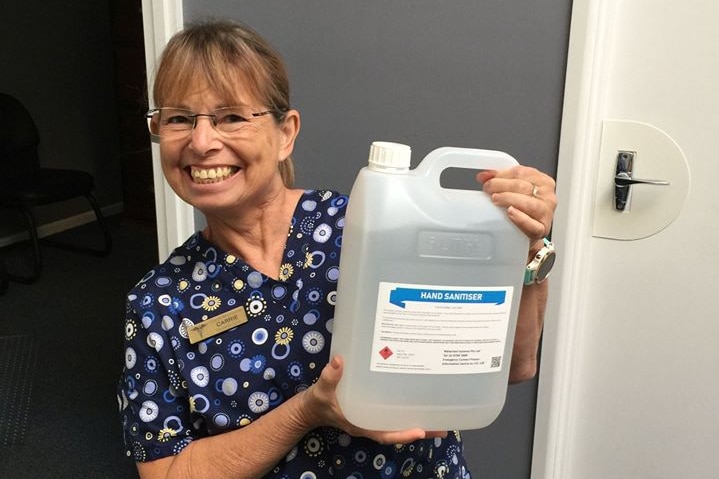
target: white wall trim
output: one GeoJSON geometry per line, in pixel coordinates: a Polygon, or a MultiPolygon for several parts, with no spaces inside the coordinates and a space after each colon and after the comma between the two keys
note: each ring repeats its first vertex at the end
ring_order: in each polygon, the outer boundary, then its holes
{"type": "MultiPolygon", "coordinates": [[[[159,260],[164,260],[172,250],[184,241],[195,229],[194,213],[193,208],[176,196],[165,180],[161,168],[159,158],[159,146],[153,143],[152,148],[156,214],[157,218],[158,252],[159,260]]],[[[164,47],[172,35],[183,27],[182,0],[142,0],[145,47],[145,55],[148,85],[152,85],[157,61],[164,47]]],[[[148,91],[148,96],[151,106],[153,105],[152,92],[148,91]]]]}
{"type": "Polygon", "coordinates": [[[561,258],[553,275],[543,342],[542,361],[539,384],[531,479],[571,479],[571,464],[576,404],[573,388],[581,374],[580,360],[582,347],[583,305],[589,292],[584,287],[589,272],[582,266],[591,252],[591,237],[594,194],[596,184],[601,128],[606,95],[607,57],[610,51],[609,32],[614,10],[614,0],[574,0],[573,7],[557,179],[557,192],[560,205],[556,214],[552,238],[560,249],[561,258]]]}
{"type": "MultiPolygon", "coordinates": [[[[38,226],[38,236],[42,238],[68,230],[78,227],[96,220],[95,214],[93,210],[88,210],[76,215],[38,226]]],[[[24,230],[21,232],[15,233],[4,237],[0,237],[0,248],[29,239],[29,234],[24,230]]],[[[123,202],[118,202],[101,208],[104,215],[106,217],[118,214],[123,211],[123,202]]]]}

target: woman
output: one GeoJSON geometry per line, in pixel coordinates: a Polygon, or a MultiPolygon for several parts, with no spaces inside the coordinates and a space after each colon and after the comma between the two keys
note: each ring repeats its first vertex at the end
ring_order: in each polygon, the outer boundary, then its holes
{"type": "MultiPolygon", "coordinates": [[[[148,112],[151,133],[159,138],[163,174],[178,196],[204,213],[208,224],[149,273],[129,292],[126,314],[125,368],[118,392],[128,454],[136,460],[141,478],[181,478],[468,477],[459,432],[367,431],[348,423],[337,404],[335,390],[343,371],[342,358],[329,358],[330,334],[326,323],[335,315],[330,293],[336,288],[336,276],[341,228],[334,227],[319,241],[314,234],[318,225],[336,225],[343,216],[347,197],[334,191],[294,189],[291,154],[300,126],[300,114],[290,106],[287,74],[280,58],[265,41],[250,29],[226,21],[194,25],[172,38],[162,55],[154,86],[154,101],[161,107],[148,112]]],[[[535,255],[550,227],[556,202],[553,179],[533,168],[517,167],[505,171],[480,173],[479,179],[496,204],[507,207],[508,216],[532,239],[529,257],[535,255]]],[[[524,287],[510,375],[513,382],[534,376],[548,285],[544,283],[524,287]]]]}

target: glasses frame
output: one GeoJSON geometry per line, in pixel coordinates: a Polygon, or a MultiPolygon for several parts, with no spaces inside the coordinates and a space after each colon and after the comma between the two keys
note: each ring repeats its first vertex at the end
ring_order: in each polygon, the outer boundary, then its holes
{"type": "MultiPolygon", "coordinates": [[[[188,112],[186,116],[192,119],[192,123],[191,127],[185,130],[180,129],[176,130],[178,137],[189,136],[190,132],[196,128],[198,117],[205,117],[209,118],[212,126],[217,132],[224,136],[232,136],[232,134],[223,131],[217,128],[217,117],[222,110],[231,110],[237,108],[248,108],[242,104],[237,106],[221,107],[207,113],[196,113],[189,109],[177,107],[164,107],[149,109],[145,115],[149,132],[154,137],[160,138],[164,136],[153,132],[151,124],[153,117],[158,114],[161,114],[163,110],[176,110],[188,112]],[[184,135],[180,133],[187,132],[184,135]]],[[[251,113],[250,119],[240,115],[236,115],[243,120],[250,123],[252,119],[271,114],[276,116],[280,119],[279,114],[284,114],[288,109],[280,110],[267,110],[251,113]]]]}

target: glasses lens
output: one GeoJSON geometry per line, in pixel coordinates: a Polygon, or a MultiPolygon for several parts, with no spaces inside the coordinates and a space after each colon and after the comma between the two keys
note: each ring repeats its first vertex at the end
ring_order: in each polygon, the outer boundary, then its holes
{"type": "Polygon", "coordinates": [[[168,109],[162,108],[160,112],[159,126],[161,131],[184,131],[191,130],[194,122],[193,119],[192,112],[188,110],[178,109],[168,109]]]}
{"type": "Polygon", "coordinates": [[[235,134],[252,128],[252,124],[250,120],[253,116],[252,110],[247,107],[238,106],[240,107],[229,107],[216,110],[213,113],[215,120],[215,128],[224,133],[231,134],[235,134]]]}
{"type": "Polygon", "coordinates": [[[186,132],[191,130],[193,126],[193,116],[191,111],[182,109],[168,108],[162,108],[153,112],[148,118],[148,126],[152,134],[160,136],[176,135],[179,132],[186,132]]]}

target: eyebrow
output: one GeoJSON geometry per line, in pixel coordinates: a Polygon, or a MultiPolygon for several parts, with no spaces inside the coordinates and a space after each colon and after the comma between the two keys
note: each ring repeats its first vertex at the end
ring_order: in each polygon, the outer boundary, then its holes
{"type": "MultiPolygon", "coordinates": [[[[221,106],[214,107],[209,109],[205,109],[204,111],[209,112],[229,108],[238,107],[255,108],[251,106],[243,103],[236,103],[234,104],[229,104],[221,106]]],[[[189,107],[185,104],[180,103],[179,105],[161,107],[164,108],[170,108],[181,109],[196,113],[199,111],[189,107]]]]}

